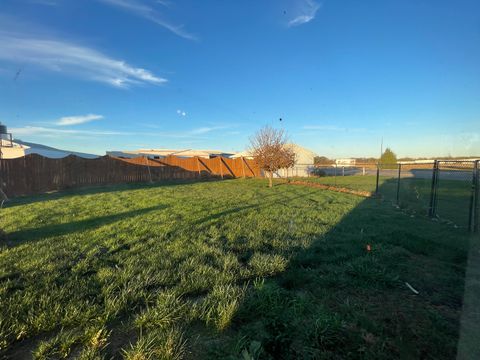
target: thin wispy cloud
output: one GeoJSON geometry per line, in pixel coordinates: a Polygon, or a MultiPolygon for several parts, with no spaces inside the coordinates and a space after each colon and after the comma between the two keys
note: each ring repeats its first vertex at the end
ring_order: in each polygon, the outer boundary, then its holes
{"type": "Polygon", "coordinates": [[[201,127],[190,131],[190,134],[195,135],[199,135],[209,133],[218,130],[226,129],[228,127],[222,126],[215,126],[213,127],[201,127]]]}
{"type": "Polygon", "coordinates": [[[30,0],[29,2],[33,4],[43,5],[48,6],[57,6],[58,4],[59,3],[55,0],[30,0]]]}
{"type": "Polygon", "coordinates": [[[47,136],[51,137],[56,136],[63,136],[67,135],[72,136],[80,135],[87,136],[108,136],[127,135],[131,135],[131,133],[115,131],[91,130],[84,130],[64,129],[43,127],[33,126],[24,126],[26,127],[11,128],[10,131],[16,136],[47,136]]]}
{"type": "Polygon", "coordinates": [[[155,3],[157,3],[163,6],[167,7],[171,6],[171,2],[170,1],[162,0],[155,0],[155,3]]]}
{"type": "Polygon", "coordinates": [[[202,136],[214,131],[230,128],[227,126],[201,127],[183,131],[159,132],[135,132],[106,130],[89,130],[69,129],[53,127],[31,126],[25,126],[10,129],[15,137],[24,136],[49,137],[73,137],[100,137],[117,136],[158,137],[178,139],[189,139],[202,138],[202,136]]]}
{"type": "MultiPolygon", "coordinates": [[[[196,37],[185,30],[183,25],[175,25],[165,19],[161,13],[153,7],[141,0],[97,0],[103,3],[110,5],[144,18],[168,30],[176,35],[189,40],[196,40],[196,37]]],[[[158,0],[155,2],[163,6],[169,6],[169,2],[158,0]]]]}
{"type": "Polygon", "coordinates": [[[315,131],[334,132],[367,132],[367,129],[363,128],[354,128],[342,127],[334,125],[306,125],[302,127],[302,129],[307,130],[315,131]]]}
{"type": "Polygon", "coordinates": [[[302,127],[305,130],[309,130],[336,131],[345,131],[346,129],[346,128],[333,125],[307,125],[302,127]]]}
{"type": "Polygon", "coordinates": [[[71,116],[63,117],[61,118],[55,123],[56,125],[65,126],[75,125],[82,124],[97,120],[100,120],[104,118],[104,116],[95,114],[87,114],[89,115],[71,116]]]}
{"type": "Polygon", "coordinates": [[[62,72],[74,75],[81,78],[105,83],[118,88],[127,88],[132,85],[151,84],[158,85],[166,82],[167,80],[157,76],[148,70],[130,65],[124,61],[112,58],[96,50],[70,42],[55,39],[39,38],[6,32],[0,30],[0,60],[14,63],[30,63],[45,69],[56,72],[62,72]]]}
{"type": "Polygon", "coordinates": [[[297,6],[295,10],[295,17],[288,22],[288,26],[291,27],[297,26],[308,23],[315,19],[317,13],[321,6],[321,5],[313,0],[301,0],[297,2],[297,6]]]}

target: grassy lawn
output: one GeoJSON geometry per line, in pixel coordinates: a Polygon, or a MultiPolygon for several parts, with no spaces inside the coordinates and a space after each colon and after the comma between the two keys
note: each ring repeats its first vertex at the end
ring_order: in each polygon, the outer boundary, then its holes
{"type": "Polygon", "coordinates": [[[67,358],[96,359],[124,358],[129,359],[185,358],[196,359],[272,359],[417,358],[450,359],[455,356],[462,299],[468,238],[463,232],[423,217],[407,215],[386,202],[306,187],[277,184],[273,189],[267,189],[265,180],[228,180],[220,182],[181,184],[120,186],[54,194],[16,200],[0,212],[0,225],[10,236],[0,244],[0,356],[13,359],[30,358],[32,351],[37,359],[67,358]],[[405,286],[406,281],[420,292],[417,296],[405,286]],[[371,244],[372,252],[366,252],[366,244],[371,244]]]}
{"type": "MultiPolygon", "coordinates": [[[[374,192],[376,187],[376,175],[366,175],[364,176],[356,175],[354,176],[336,176],[311,177],[297,178],[299,180],[317,183],[333,186],[349,188],[349,189],[374,192]]],[[[391,180],[391,178],[383,177],[379,177],[379,186],[383,184],[386,180],[391,180]]]]}
{"type": "MultiPolygon", "coordinates": [[[[471,183],[470,179],[466,178],[461,180],[448,180],[440,179],[438,188],[437,203],[437,214],[441,219],[450,221],[461,227],[467,227],[468,223],[469,210],[471,187],[471,183]]],[[[431,179],[427,178],[410,178],[406,177],[401,179],[399,197],[399,203],[402,208],[408,209],[422,215],[427,215],[430,204],[431,179]]],[[[376,186],[376,175],[367,175],[363,176],[357,175],[355,176],[331,176],[321,177],[299,178],[299,180],[346,188],[356,190],[375,192],[376,186]]],[[[397,193],[397,179],[390,176],[379,176],[379,192],[383,197],[386,200],[396,203],[397,193]]]]}

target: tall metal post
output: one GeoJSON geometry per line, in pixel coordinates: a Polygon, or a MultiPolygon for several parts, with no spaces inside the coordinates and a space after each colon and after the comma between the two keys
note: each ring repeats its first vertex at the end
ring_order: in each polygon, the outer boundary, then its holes
{"type": "Polygon", "coordinates": [[[473,232],[475,223],[475,196],[476,174],[477,176],[476,169],[476,162],[474,162],[472,170],[472,178],[470,194],[469,211],[468,227],[469,231],[473,232]]]}
{"type": "Polygon", "coordinates": [[[398,207],[399,205],[399,200],[400,190],[401,172],[401,164],[398,164],[398,173],[397,186],[396,199],[396,203],[398,207]]]}
{"type": "Polygon", "coordinates": [[[479,232],[480,224],[480,198],[479,200],[480,194],[480,160],[476,160],[474,165],[475,179],[475,185],[473,211],[473,230],[474,234],[479,232]]]}
{"type": "Polygon", "coordinates": [[[337,184],[337,164],[335,164],[335,187],[337,184]]]}
{"type": "Polygon", "coordinates": [[[380,171],[379,164],[377,164],[376,179],[376,188],[375,193],[378,194],[379,188],[379,173],[380,171]]]}
{"type": "Polygon", "coordinates": [[[430,217],[434,217],[436,212],[436,191],[438,180],[438,162],[436,159],[434,162],[432,177],[431,190],[430,196],[429,215],[430,217]]]}

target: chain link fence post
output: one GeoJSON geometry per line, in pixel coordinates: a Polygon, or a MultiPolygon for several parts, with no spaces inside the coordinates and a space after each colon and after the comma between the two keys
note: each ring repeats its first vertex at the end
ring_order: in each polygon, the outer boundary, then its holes
{"type": "Polygon", "coordinates": [[[398,207],[400,205],[399,201],[400,191],[401,173],[401,164],[398,164],[398,175],[397,184],[396,199],[396,203],[398,207]]]}
{"type": "Polygon", "coordinates": [[[335,186],[337,186],[337,169],[338,165],[336,163],[335,165],[335,186]]]}
{"type": "Polygon", "coordinates": [[[471,217],[472,225],[471,223],[471,228],[474,233],[478,233],[480,225],[480,198],[479,200],[480,192],[480,172],[479,165],[480,161],[476,160],[474,164],[473,177],[473,200],[471,212],[472,212],[471,217]]]}
{"type": "Polygon", "coordinates": [[[471,233],[472,232],[474,231],[475,221],[475,201],[476,175],[476,161],[472,169],[472,177],[470,194],[469,205],[469,214],[468,229],[471,233]]]}
{"type": "Polygon", "coordinates": [[[438,171],[439,169],[437,160],[435,160],[434,163],[432,175],[431,189],[430,194],[429,217],[434,217],[436,213],[436,205],[437,199],[436,192],[437,194],[438,176],[438,171]]]}

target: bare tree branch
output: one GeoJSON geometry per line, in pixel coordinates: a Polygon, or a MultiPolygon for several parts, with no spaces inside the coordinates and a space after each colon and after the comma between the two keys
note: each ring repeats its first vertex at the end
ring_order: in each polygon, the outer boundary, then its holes
{"type": "Polygon", "coordinates": [[[273,183],[273,173],[279,169],[293,167],[295,160],[295,154],[293,150],[287,146],[287,138],[283,129],[275,129],[269,126],[266,126],[259,130],[254,136],[250,138],[250,151],[259,167],[266,172],[269,179],[269,186],[272,187],[273,183]]]}

